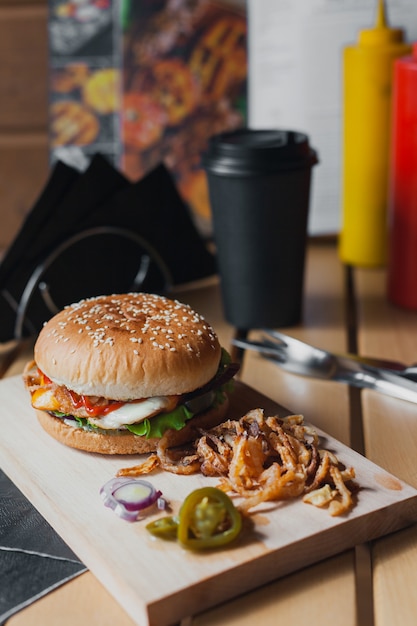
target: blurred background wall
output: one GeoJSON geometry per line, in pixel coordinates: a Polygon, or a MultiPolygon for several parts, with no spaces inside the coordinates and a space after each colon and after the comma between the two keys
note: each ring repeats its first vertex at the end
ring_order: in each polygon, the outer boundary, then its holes
{"type": "Polygon", "coordinates": [[[0,250],[8,246],[17,232],[25,215],[39,193],[48,173],[47,118],[47,0],[0,0],[0,250]]]}

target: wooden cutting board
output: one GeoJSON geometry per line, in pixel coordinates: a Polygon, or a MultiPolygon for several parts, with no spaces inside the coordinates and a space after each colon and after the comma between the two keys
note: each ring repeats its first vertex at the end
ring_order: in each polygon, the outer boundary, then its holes
{"type": "MultiPolygon", "coordinates": [[[[145,529],[145,521],[125,522],[104,506],[99,494],[100,487],[121,468],[138,463],[138,457],[105,457],[70,449],[57,442],[44,432],[37,421],[21,379],[17,376],[0,381],[0,451],[2,468],[135,621],[142,626],[166,626],[317,561],[406,526],[417,520],[417,491],[319,430],[324,447],[333,451],[346,466],[354,466],[361,489],[356,507],[346,516],[334,519],[326,512],[297,500],[260,507],[253,516],[253,529],[245,530],[237,542],[227,549],[209,553],[192,553],[182,549],[175,543],[154,539],[145,529]]],[[[178,505],[193,489],[206,485],[215,485],[217,481],[197,475],[181,476],[159,472],[147,477],[173,505],[178,505]]],[[[262,407],[269,413],[286,415],[287,411],[242,383],[237,383],[231,406],[232,416],[239,417],[252,408],[262,407]]]]}

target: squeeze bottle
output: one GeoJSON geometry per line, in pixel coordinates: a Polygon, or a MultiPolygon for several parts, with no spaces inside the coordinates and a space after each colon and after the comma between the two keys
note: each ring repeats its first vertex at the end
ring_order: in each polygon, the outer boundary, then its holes
{"type": "Polygon", "coordinates": [[[388,28],[383,0],[379,0],[376,24],[374,28],[360,31],[357,45],[345,47],[343,61],[344,71],[343,165],[342,184],[342,224],[340,236],[339,254],[342,261],[350,265],[367,267],[380,266],[386,264],[387,248],[387,217],[389,156],[391,128],[391,101],[393,64],[395,59],[410,53],[411,47],[404,42],[402,29],[388,28]]]}
{"type": "Polygon", "coordinates": [[[387,273],[388,277],[388,298],[392,303],[405,308],[417,310],[417,43],[413,45],[412,55],[396,60],[394,66],[393,107],[392,114],[392,139],[388,213],[389,236],[388,261],[387,273]]]}

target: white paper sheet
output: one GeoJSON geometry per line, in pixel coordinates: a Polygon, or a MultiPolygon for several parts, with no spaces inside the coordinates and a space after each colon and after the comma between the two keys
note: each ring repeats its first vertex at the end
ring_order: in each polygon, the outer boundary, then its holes
{"type": "MultiPolygon", "coordinates": [[[[249,125],[254,128],[284,128],[306,132],[309,136],[311,145],[318,151],[320,163],[313,169],[309,230],[311,234],[330,234],[339,232],[341,217],[340,190],[341,186],[342,82],[342,50],[344,46],[356,43],[359,31],[375,25],[377,0],[248,0],[249,32],[249,125]]],[[[417,41],[417,0],[387,0],[385,4],[389,25],[394,28],[403,28],[406,41],[417,41]]]]}

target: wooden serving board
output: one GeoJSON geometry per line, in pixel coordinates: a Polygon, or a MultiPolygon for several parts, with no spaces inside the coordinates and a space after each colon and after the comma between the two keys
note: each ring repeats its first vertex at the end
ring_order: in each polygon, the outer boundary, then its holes
{"type": "MultiPolygon", "coordinates": [[[[57,442],[44,432],[38,423],[21,379],[17,376],[0,381],[0,448],[2,468],[135,621],[142,626],[167,626],[263,584],[351,547],[391,532],[417,521],[417,491],[334,439],[319,431],[324,447],[333,451],[345,465],[354,467],[361,489],[356,506],[346,517],[333,518],[325,511],[303,503],[300,499],[278,504],[271,503],[259,508],[253,516],[253,528],[245,529],[238,541],[227,549],[205,553],[194,553],[181,549],[178,544],[152,538],[145,528],[146,521],[125,522],[104,506],[99,494],[100,487],[115,475],[118,469],[138,463],[138,457],[105,457],[70,449],[57,442]]],[[[158,472],[147,477],[175,507],[195,488],[218,482],[198,475],[182,476],[158,472]]],[[[261,407],[271,414],[288,414],[285,410],[247,386],[237,383],[232,399],[231,415],[239,417],[252,408],[261,407]]]]}

